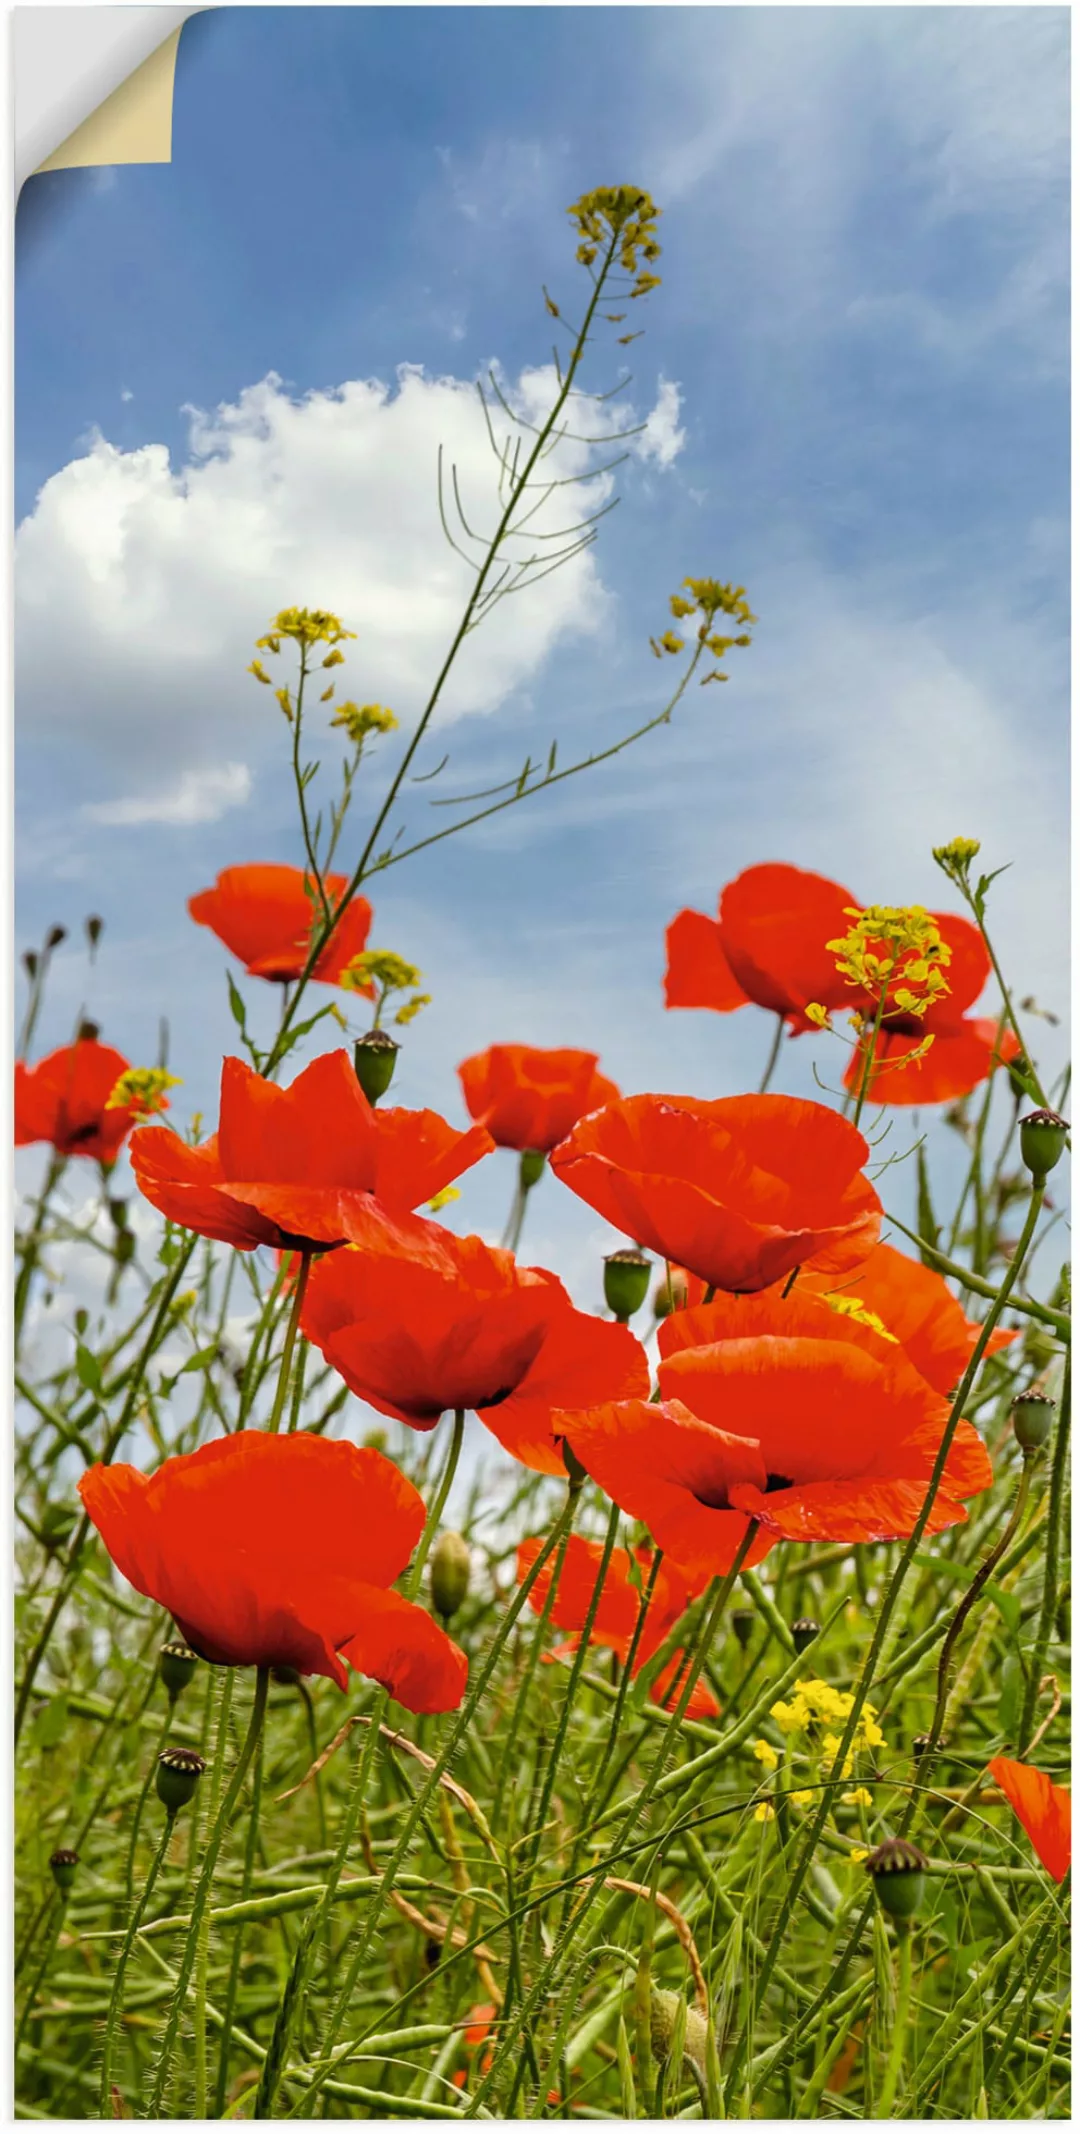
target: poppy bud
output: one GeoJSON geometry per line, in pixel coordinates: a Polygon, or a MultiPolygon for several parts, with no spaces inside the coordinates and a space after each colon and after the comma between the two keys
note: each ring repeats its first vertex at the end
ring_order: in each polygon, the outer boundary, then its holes
{"type": "Polygon", "coordinates": [[[520,1182],[522,1191],[527,1192],[539,1181],[545,1169],[546,1157],[542,1151],[526,1150],[521,1153],[520,1164],[520,1182]]]}
{"type": "Polygon", "coordinates": [[[1020,1121],[1020,1142],[1022,1159],[1036,1184],[1041,1184],[1055,1167],[1063,1153],[1070,1128],[1068,1123],[1058,1114],[1048,1109],[1039,1109],[1029,1114],[1020,1121]]]}
{"type": "Polygon", "coordinates": [[[607,1305],[620,1320],[626,1321],[636,1313],[644,1302],[648,1292],[651,1263],[645,1255],[633,1248],[625,1248],[605,1257],[604,1265],[604,1294],[607,1305]]]}
{"type": "Polygon", "coordinates": [[[754,1609],[735,1609],[731,1616],[732,1627],[737,1640],[744,1651],[748,1646],[753,1632],[756,1616],[754,1609]]]}
{"type": "Polygon", "coordinates": [[[79,1861],[78,1853],[70,1849],[62,1848],[55,1851],[50,1858],[49,1865],[57,1888],[65,1894],[72,1888],[79,1861]]]}
{"type": "Polygon", "coordinates": [[[875,1893],[882,1908],[896,1921],[907,1922],[918,1912],[924,1898],[927,1861],[921,1851],[907,1839],[888,1838],[870,1854],[865,1864],[873,1879],[875,1893]]]}
{"type": "Polygon", "coordinates": [[[181,1747],[169,1747],[159,1755],[156,1785],[158,1796],[170,1816],[174,1815],[192,1800],[199,1780],[206,1768],[206,1760],[195,1751],[181,1747]]]}
{"type": "Polygon", "coordinates": [[[470,1552],[462,1536],[454,1531],[445,1531],[438,1536],[431,1553],[429,1578],[432,1601],[437,1612],[445,1620],[452,1618],[460,1608],[467,1594],[471,1568],[470,1552]]]}
{"type": "Polygon", "coordinates": [[[100,1034],[100,1026],[92,1021],[85,1020],[79,1024],[77,1035],[77,1041],[86,1042],[96,1042],[100,1034]]]}
{"type": "Polygon", "coordinates": [[[361,1088],[373,1107],[386,1092],[393,1078],[399,1046],[389,1033],[376,1028],[354,1044],[354,1069],[361,1088]]]}
{"type": "Polygon", "coordinates": [[[1055,1403],[1046,1395],[1033,1388],[1017,1395],[1011,1404],[1010,1413],[1014,1432],[1017,1442],[1025,1454],[1038,1452],[1045,1446],[1052,1428],[1055,1403]]]}
{"type": "Polygon", "coordinates": [[[688,1290],[685,1278],[682,1273],[672,1269],[670,1277],[666,1271],[654,1289],[652,1302],[655,1317],[659,1320],[666,1318],[674,1311],[687,1308],[688,1290]]]}
{"type": "Polygon", "coordinates": [[[189,1684],[198,1664],[198,1656],[182,1640],[172,1640],[162,1646],[159,1656],[159,1677],[172,1703],[189,1684]]]}
{"type": "Polygon", "coordinates": [[[1026,1079],[1031,1073],[1031,1064],[1026,1055],[1021,1054],[1008,1064],[1008,1079],[1012,1093],[1017,1102],[1023,1101],[1030,1093],[1026,1079]]]}
{"type": "Polygon", "coordinates": [[[32,980],[36,977],[39,966],[39,957],[35,951],[30,950],[23,953],[22,962],[28,976],[32,980]]]}
{"type": "Polygon", "coordinates": [[[67,937],[67,929],[61,925],[55,925],[49,929],[45,944],[46,950],[50,951],[59,946],[67,937]]]}
{"type": "Polygon", "coordinates": [[[800,1654],[809,1646],[820,1633],[820,1625],[816,1620],[806,1617],[799,1617],[791,1623],[791,1633],[796,1652],[800,1654]]]}
{"type": "MultiPolygon", "coordinates": [[[[680,2011],[680,1995],[655,1988],[650,1991],[650,2043],[657,2062],[664,2063],[670,2055],[680,2011]]],[[[707,2021],[696,2008],[685,2007],[684,2056],[702,2070],[705,2064],[707,2036],[707,2021]]]]}
{"type": "Polygon", "coordinates": [[[104,921],[99,915],[93,914],[86,917],[84,923],[86,935],[91,949],[96,949],[104,928],[104,921]]]}

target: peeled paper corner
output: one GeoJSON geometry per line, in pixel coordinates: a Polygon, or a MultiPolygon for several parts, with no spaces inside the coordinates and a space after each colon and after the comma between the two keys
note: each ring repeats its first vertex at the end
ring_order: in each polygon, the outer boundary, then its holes
{"type": "Polygon", "coordinates": [[[119,165],[165,163],[171,162],[175,69],[182,23],[38,167],[38,173],[69,169],[119,165]]]}

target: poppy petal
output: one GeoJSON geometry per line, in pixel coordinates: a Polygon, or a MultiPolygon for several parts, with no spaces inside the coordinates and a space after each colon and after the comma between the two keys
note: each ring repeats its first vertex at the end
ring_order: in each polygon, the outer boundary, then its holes
{"type": "MultiPolygon", "coordinates": [[[[801,1541],[866,1542],[897,1540],[912,1533],[926,1499],[927,1481],[904,1478],[882,1479],[867,1477],[848,1480],[809,1483],[765,1494],[748,1485],[736,1485],[731,1492],[732,1503],[747,1514],[760,1520],[771,1536],[801,1541]]],[[[968,1519],[964,1506],[941,1488],[938,1492],[924,1531],[931,1535],[968,1519]]]]}
{"type": "Polygon", "coordinates": [[[665,1006],[669,1009],[709,1009],[722,1013],[731,1012],[750,1003],[751,997],[736,979],[724,951],[719,923],[705,914],[688,909],[677,914],[666,930],[665,1006]]]}
{"type": "Polygon", "coordinates": [[[1054,1880],[1060,1885],[1071,1867],[1071,1794],[1068,1788],[1058,1785],[1045,1773],[1020,1761],[999,1757],[992,1760],[988,1767],[991,1776],[1004,1793],[1036,1850],[1040,1861],[1054,1880]]]}
{"type": "Polygon", "coordinates": [[[467,1685],[468,1662],[464,1653],[421,1607],[394,1592],[372,1589],[365,1601],[361,1626],[341,1649],[353,1668],[381,1683],[397,1701],[415,1713],[451,1711],[460,1705],[467,1685]]]}

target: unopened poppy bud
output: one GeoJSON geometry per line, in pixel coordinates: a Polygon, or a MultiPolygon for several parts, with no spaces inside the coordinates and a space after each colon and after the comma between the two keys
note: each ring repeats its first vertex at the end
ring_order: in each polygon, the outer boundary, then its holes
{"type": "MultiPolygon", "coordinates": [[[[650,2043],[657,2062],[664,2063],[670,2055],[680,2012],[680,1996],[674,1992],[653,1988],[650,1993],[650,2043]]],[[[685,2007],[684,2056],[702,2070],[706,2066],[707,2022],[698,2010],[685,2007]]]]}
{"type": "Polygon", "coordinates": [[[732,1627],[737,1640],[744,1650],[748,1647],[753,1631],[756,1617],[754,1609],[736,1609],[732,1614],[732,1627]]]}
{"type": "Polygon", "coordinates": [[[67,937],[67,929],[58,924],[51,927],[46,937],[46,950],[50,951],[59,946],[67,937]]]}
{"type": "Polygon", "coordinates": [[[820,1624],[814,1619],[800,1616],[791,1623],[791,1633],[796,1653],[801,1654],[816,1638],[820,1632],[820,1624]]]}
{"type": "Polygon", "coordinates": [[[1055,1404],[1048,1396],[1032,1388],[1017,1395],[1011,1404],[1010,1413],[1015,1437],[1024,1453],[1033,1453],[1041,1450],[1048,1440],[1052,1427],[1055,1404]]]}
{"type": "Polygon", "coordinates": [[[437,1613],[445,1620],[452,1618],[460,1608],[467,1594],[471,1568],[470,1552],[462,1536],[451,1530],[439,1535],[432,1549],[429,1577],[432,1600],[437,1613]]]}
{"type": "Polygon", "coordinates": [[[192,1800],[199,1780],[206,1768],[205,1759],[195,1751],[181,1747],[169,1747],[159,1755],[156,1785],[157,1794],[169,1814],[174,1815],[192,1800]]]}
{"type": "Polygon", "coordinates": [[[198,1656],[181,1640],[171,1640],[162,1646],[159,1656],[159,1677],[172,1703],[188,1685],[198,1665],[198,1656]]]}
{"type": "Polygon", "coordinates": [[[104,927],[104,921],[99,915],[93,914],[86,917],[84,922],[86,935],[91,948],[96,949],[104,927]]]}
{"type": "Polygon", "coordinates": [[[85,1020],[79,1024],[77,1035],[77,1041],[88,1042],[96,1042],[100,1034],[100,1026],[91,1020],[85,1020]]]}
{"type": "Polygon", "coordinates": [[[376,1028],[354,1044],[354,1069],[361,1088],[373,1107],[386,1092],[393,1078],[399,1046],[388,1032],[376,1028]]]}
{"type": "Polygon", "coordinates": [[[1031,1071],[1031,1065],[1025,1054],[1020,1054],[1008,1065],[1008,1079],[1013,1096],[1020,1102],[1031,1094],[1026,1080],[1031,1071]]]}
{"type": "Polygon", "coordinates": [[[72,1888],[79,1862],[79,1855],[73,1850],[61,1847],[51,1855],[49,1865],[57,1888],[65,1894],[72,1888]]]}
{"type": "Polygon", "coordinates": [[[522,1191],[526,1192],[532,1189],[542,1176],[546,1163],[546,1156],[542,1151],[526,1150],[521,1153],[520,1164],[520,1180],[522,1191]]]}
{"type": "Polygon", "coordinates": [[[22,962],[28,976],[32,980],[36,977],[39,966],[39,958],[36,952],[31,949],[23,953],[22,962]]]}
{"type": "Polygon", "coordinates": [[[660,1321],[674,1311],[687,1308],[688,1288],[684,1275],[672,1269],[670,1277],[666,1271],[653,1291],[653,1309],[655,1317],[660,1321]]]}
{"type": "Polygon", "coordinates": [[[1069,1125],[1060,1115],[1048,1109],[1039,1109],[1029,1114],[1020,1121],[1020,1142],[1022,1159],[1036,1184],[1042,1183],[1057,1164],[1065,1148],[1069,1125]]]}
{"type": "Polygon", "coordinates": [[[626,1321],[639,1310],[648,1293],[651,1264],[647,1256],[632,1248],[625,1248],[605,1257],[604,1265],[604,1294],[607,1305],[620,1320],[626,1321]]]}
{"type": "Polygon", "coordinates": [[[876,1896],[882,1908],[896,1921],[908,1922],[921,1907],[925,1892],[926,1858],[918,1848],[908,1840],[894,1837],[887,1839],[868,1855],[865,1865],[872,1877],[876,1896]]]}

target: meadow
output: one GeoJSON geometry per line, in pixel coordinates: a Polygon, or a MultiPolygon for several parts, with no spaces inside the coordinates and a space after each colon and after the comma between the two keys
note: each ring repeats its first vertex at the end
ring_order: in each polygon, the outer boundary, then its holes
{"type": "Polygon", "coordinates": [[[553,403],[533,420],[482,383],[494,465],[491,523],[474,532],[450,465],[439,466],[443,533],[470,562],[474,586],[425,704],[412,713],[363,702],[362,653],[343,616],[296,606],[252,621],[251,683],[279,730],[297,801],[295,866],[241,858],[188,905],[219,942],[236,1034],[212,1121],[184,1115],[181,1062],[130,1063],[89,1018],[100,917],[27,953],[15,1093],[16,1143],[39,1151],[39,1189],[19,1211],[16,1250],[15,2115],[24,2118],[1063,2118],[1069,2116],[1069,1278],[1059,1259],[1069,1077],[1040,1078],[1038,1022],[994,948],[994,908],[1023,852],[988,855],[966,834],[937,849],[942,910],[882,905],[771,854],[718,888],[716,912],[672,911],[665,949],[673,1066],[666,1090],[620,1091],[591,1051],[519,1045],[493,997],[485,1041],[421,1110],[394,1104],[395,1061],[427,1003],[425,974],[376,940],[379,875],[633,747],[663,748],[665,726],[737,686],[758,623],[746,587],[688,574],[641,630],[660,685],[654,714],[581,757],[545,742],[508,784],[459,796],[435,831],[410,843],[400,815],[456,660],[492,608],[591,546],[603,519],[551,465],[566,433],[604,439],[607,369],[660,289],[658,208],[623,185],[586,194],[571,210],[579,296],[543,293],[555,345],[553,403]],[[611,1226],[593,1310],[529,1258],[530,1199],[569,1192],[611,1226]],[[679,1013],[759,1013],[761,1087],[679,1095],[679,1013]],[[41,1056],[34,1041],[55,957],[86,952],[90,1006],[67,1044],[41,1056]],[[467,1233],[468,1178],[510,1150],[516,1183],[500,1242],[467,1233]],[[43,1347],[40,1308],[77,1252],[97,1288],[43,1347]],[[922,1128],[942,1117],[962,1152],[962,1190],[945,1197],[922,1128]],[[816,1098],[783,1093],[787,1038],[820,1048],[816,1098]],[[917,1180],[915,1228],[896,1215],[898,1165],[917,1180]],[[486,1431],[491,1457],[463,1464],[467,1416],[486,1431]],[[115,1185],[126,1152],[140,1213],[115,1185]],[[255,1000],[280,1006],[269,1040],[255,1000]]]}

